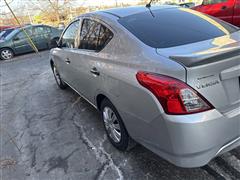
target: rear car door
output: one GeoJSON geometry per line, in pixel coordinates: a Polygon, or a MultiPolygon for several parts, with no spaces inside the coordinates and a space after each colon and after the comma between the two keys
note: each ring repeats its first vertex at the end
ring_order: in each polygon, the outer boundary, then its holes
{"type": "Polygon", "coordinates": [[[75,78],[73,73],[74,71],[74,66],[72,62],[72,57],[74,57],[74,53],[77,49],[78,39],[79,35],[78,37],[77,35],[79,31],[79,20],[76,20],[69,25],[64,32],[60,40],[60,47],[56,50],[58,51],[55,56],[55,62],[59,72],[60,72],[61,76],[62,79],[66,82],[72,87],[75,88],[74,82],[74,78],[75,78]]]}
{"type": "Polygon", "coordinates": [[[234,4],[235,0],[204,0],[202,5],[194,9],[196,10],[207,14],[221,19],[230,23],[232,23],[233,12],[234,8],[234,4]]]}
{"type": "Polygon", "coordinates": [[[37,26],[33,27],[33,41],[38,49],[40,50],[45,49],[49,48],[48,47],[49,40],[47,39],[49,39],[47,31],[44,27],[45,26],[37,26]]]}
{"type": "MultiPolygon", "coordinates": [[[[23,30],[19,31],[12,39],[12,40],[15,51],[17,54],[29,52],[33,51],[33,49],[30,44],[28,38],[24,32],[23,30]]],[[[32,38],[32,28],[30,27],[25,29],[26,33],[28,33],[29,37],[32,38]]]]}
{"type": "Polygon", "coordinates": [[[102,75],[101,68],[105,54],[102,53],[103,48],[105,47],[112,38],[113,34],[109,27],[105,24],[99,20],[95,20],[91,18],[83,18],[82,23],[80,35],[80,40],[79,49],[80,50],[76,51],[75,57],[72,58],[72,62],[74,67],[75,74],[76,80],[75,78],[76,89],[85,97],[91,102],[94,102],[95,94],[98,89],[101,85],[101,81],[102,75]]]}

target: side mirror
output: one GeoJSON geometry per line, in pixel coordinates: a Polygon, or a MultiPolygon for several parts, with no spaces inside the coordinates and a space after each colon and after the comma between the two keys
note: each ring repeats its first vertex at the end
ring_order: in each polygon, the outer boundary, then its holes
{"type": "Polygon", "coordinates": [[[203,0],[202,5],[208,5],[209,4],[209,0],[203,0]]]}
{"type": "Polygon", "coordinates": [[[14,36],[13,41],[19,41],[21,39],[19,37],[15,37],[14,36]]]}
{"type": "Polygon", "coordinates": [[[59,38],[55,38],[51,40],[50,43],[50,48],[62,47],[61,46],[61,41],[60,43],[59,38]]]}

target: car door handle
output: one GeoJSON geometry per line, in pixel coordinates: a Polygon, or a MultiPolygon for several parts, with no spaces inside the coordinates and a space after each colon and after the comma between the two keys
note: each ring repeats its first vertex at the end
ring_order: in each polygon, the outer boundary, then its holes
{"type": "Polygon", "coordinates": [[[72,63],[71,62],[68,57],[67,59],[66,57],[65,62],[68,64],[72,63]]]}
{"type": "Polygon", "coordinates": [[[98,68],[94,67],[90,70],[91,73],[97,76],[101,75],[100,74],[100,72],[96,69],[98,68]]]}

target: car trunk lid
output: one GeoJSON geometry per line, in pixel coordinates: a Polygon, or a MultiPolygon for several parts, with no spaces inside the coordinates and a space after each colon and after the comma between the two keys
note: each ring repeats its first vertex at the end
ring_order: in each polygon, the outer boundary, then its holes
{"type": "Polygon", "coordinates": [[[185,67],[187,74],[186,78],[186,82],[204,96],[214,107],[222,112],[228,112],[239,107],[240,103],[240,31],[232,34],[210,40],[200,42],[176,47],[163,49],[157,49],[158,53],[171,59],[181,64],[185,67]]]}

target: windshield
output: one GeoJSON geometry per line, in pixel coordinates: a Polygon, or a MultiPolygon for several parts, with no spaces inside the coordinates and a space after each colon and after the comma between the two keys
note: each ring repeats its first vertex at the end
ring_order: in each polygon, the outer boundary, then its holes
{"type": "Polygon", "coordinates": [[[1,31],[3,32],[0,32],[0,38],[5,32],[6,31],[1,31]]]}
{"type": "Polygon", "coordinates": [[[2,40],[6,38],[13,30],[14,32],[14,29],[7,29],[3,31],[0,33],[0,40],[2,40]]]}
{"type": "Polygon", "coordinates": [[[183,8],[171,8],[169,9],[165,9],[148,11],[124,17],[119,19],[119,23],[125,27],[129,31],[145,44],[155,48],[165,48],[183,45],[211,39],[222,36],[230,34],[239,30],[236,27],[217,19],[189,9],[183,8]]]}

